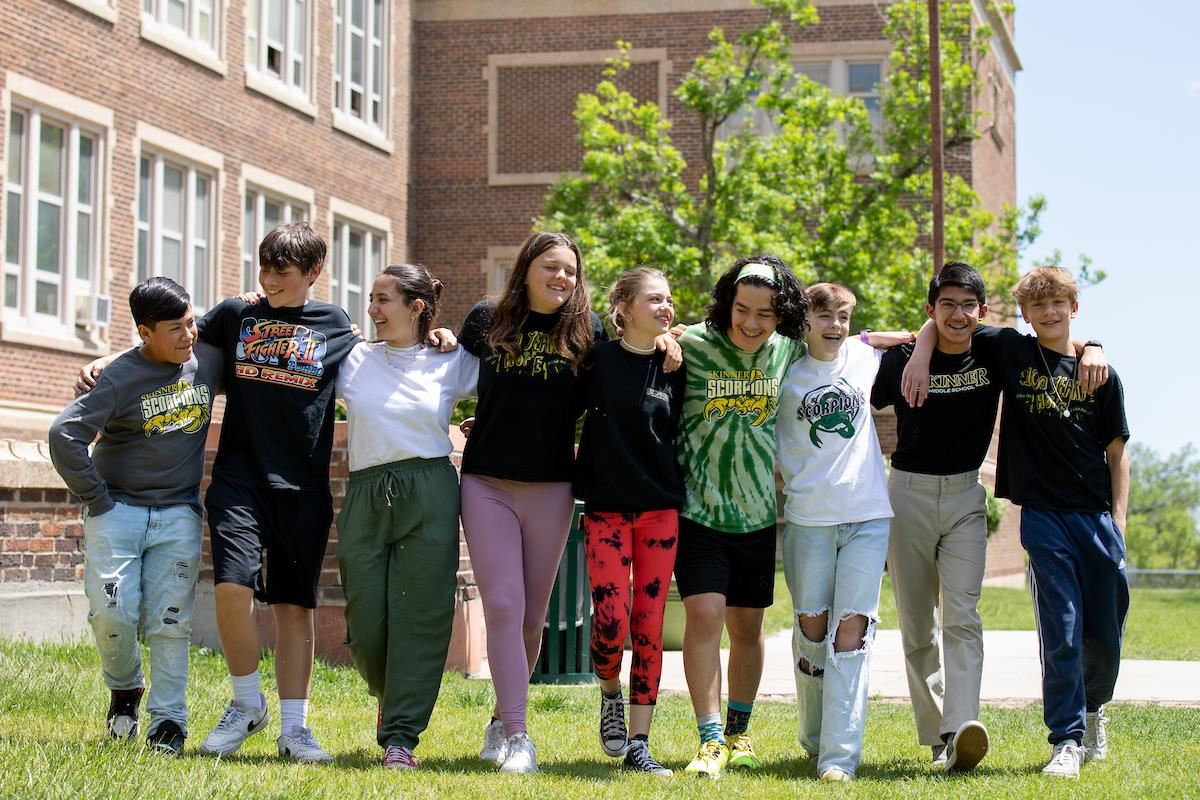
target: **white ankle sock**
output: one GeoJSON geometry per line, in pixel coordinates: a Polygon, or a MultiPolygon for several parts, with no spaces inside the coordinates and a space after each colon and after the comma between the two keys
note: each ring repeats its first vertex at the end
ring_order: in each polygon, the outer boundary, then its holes
{"type": "Polygon", "coordinates": [[[290,736],[298,729],[307,725],[308,699],[280,699],[281,728],[283,735],[290,736]]]}
{"type": "Polygon", "coordinates": [[[230,676],[235,704],[244,709],[260,709],[263,704],[259,674],[257,670],[245,676],[230,676]]]}

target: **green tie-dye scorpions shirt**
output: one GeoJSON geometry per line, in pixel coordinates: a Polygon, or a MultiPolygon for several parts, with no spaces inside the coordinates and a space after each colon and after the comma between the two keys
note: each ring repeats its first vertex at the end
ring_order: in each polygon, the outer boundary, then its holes
{"type": "Polygon", "coordinates": [[[776,460],[775,424],[780,385],[788,368],[804,351],[803,343],[774,333],[758,351],[750,354],[734,345],[725,333],[703,324],[691,326],[678,340],[684,352],[687,380],[677,453],[685,481],[687,496],[681,516],[717,531],[744,534],[775,524],[777,517],[774,476],[776,460]]]}

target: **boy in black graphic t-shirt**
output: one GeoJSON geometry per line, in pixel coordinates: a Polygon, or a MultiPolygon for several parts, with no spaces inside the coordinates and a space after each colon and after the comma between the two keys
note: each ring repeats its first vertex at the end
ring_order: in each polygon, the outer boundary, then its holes
{"type": "Polygon", "coordinates": [[[1077,288],[1068,272],[1058,267],[1040,267],[1025,275],[1013,291],[1025,318],[1035,329],[1036,339],[1011,329],[990,329],[973,338],[973,349],[999,374],[1004,400],[996,493],[1021,505],[1021,541],[1029,555],[1042,656],[1044,715],[1055,753],[1043,773],[1076,779],[1083,759],[1103,759],[1107,753],[1103,705],[1111,698],[1118,671],[1124,622],[1129,600],[1123,535],[1128,493],[1127,427],[1120,379],[1110,370],[1107,381],[1092,392],[1070,341],[1070,321],[1078,311],[1077,288]]]}

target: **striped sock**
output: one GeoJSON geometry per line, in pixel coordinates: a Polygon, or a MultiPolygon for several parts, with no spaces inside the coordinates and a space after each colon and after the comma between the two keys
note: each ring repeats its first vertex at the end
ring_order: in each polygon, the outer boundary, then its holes
{"type": "Polygon", "coordinates": [[[721,730],[720,719],[719,713],[714,713],[697,718],[697,727],[700,735],[701,745],[710,741],[717,741],[725,745],[725,738],[721,730]]]}
{"type": "Polygon", "coordinates": [[[724,732],[727,736],[745,733],[747,731],[753,707],[753,703],[746,704],[730,699],[727,704],[727,717],[724,732]]]}

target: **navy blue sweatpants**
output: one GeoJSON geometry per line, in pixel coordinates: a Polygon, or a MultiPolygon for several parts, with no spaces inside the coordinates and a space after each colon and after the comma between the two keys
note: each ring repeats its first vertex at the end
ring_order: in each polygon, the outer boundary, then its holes
{"type": "Polygon", "coordinates": [[[1129,606],[1129,592],[1125,566],[1126,546],[1109,513],[1060,512],[1024,507],[1021,513],[1021,541],[1029,556],[1032,573],[1032,591],[1039,636],[1043,674],[1044,718],[1052,745],[1070,739],[1080,742],[1084,734],[1085,711],[1093,712],[1111,699],[1118,674],[1125,621],[1129,606]]]}

